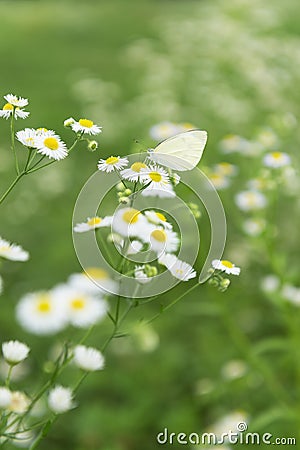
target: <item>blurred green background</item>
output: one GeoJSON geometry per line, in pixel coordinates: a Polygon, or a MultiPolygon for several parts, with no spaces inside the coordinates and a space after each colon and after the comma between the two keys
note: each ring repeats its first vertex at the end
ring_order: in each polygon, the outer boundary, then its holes
{"type": "MultiPolygon", "coordinates": [[[[259,279],[274,270],[261,242],[251,240],[239,230],[243,216],[233,203],[234,193],[245,188],[246,180],[259,172],[260,161],[237,159],[219,154],[218,143],[225,134],[234,133],[252,139],[261,128],[275,125],[282,130],[284,150],[298,158],[299,134],[296,124],[299,108],[300,55],[299,2],[295,0],[265,2],[261,0],[209,1],[136,0],[124,1],[21,1],[0,1],[0,85],[1,95],[12,93],[29,98],[31,115],[26,122],[18,121],[17,128],[44,126],[57,131],[67,143],[71,142],[72,134],[62,126],[64,118],[87,116],[103,127],[98,153],[88,153],[83,145],[68,159],[23,180],[1,207],[1,236],[20,244],[32,254],[27,264],[6,262],[0,269],[5,282],[5,293],[0,298],[0,338],[20,338],[32,346],[32,367],[23,387],[31,386],[36,370],[57,338],[35,338],[23,332],[14,320],[14,307],[21,295],[27,292],[52,287],[80,269],[72,244],[71,222],[74,203],[83,184],[95,170],[98,158],[115,153],[124,155],[152,144],[148,134],[150,126],[161,121],[189,122],[209,131],[209,141],[202,163],[208,167],[226,159],[237,164],[241,170],[232,188],[221,193],[226,210],[229,230],[226,256],[242,268],[242,274],[224,295],[206,284],[146,329],[134,331],[133,337],[114,343],[107,355],[107,369],[101,374],[92,374],[78,395],[79,408],[62,417],[40,448],[46,449],[101,450],[149,450],[158,447],[155,435],[167,426],[171,431],[200,432],[234,411],[243,411],[253,422],[255,430],[274,433],[278,436],[295,436],[300,421],[298,376],[294,369],[299,362],[299,337],[296,332],[290,339],[284,319],[292,320],[296,331],[299,327],[298,309],[286,308],[284,312],[268,299],[259,288],[259,279]],[[243,361],[247,372],[241,377],[226,377],[223,370],[231,360],[243,361]],[[285,401],[297,413],[292,417],[285,413],[285,401]],[[280,342],[265,348],[258,348],[260,342],[280,342]],[[276,376],[277,384],[270,386],[270,373],[276,376]],[[262,356],[263,366],[256,358],[262,356]]],[[[277,205],[278,249],[285,255],[286,263],[282,276],[297,284],[299,203],[283,199],[277,205]]],[[[0,126],[0,177],[2,191],[14,176],[9,144],[9,123],[2,120],[0,126]]],[[[109,333],[109,323],[105,323],[89,340],[90,344],[99,345],[109,333]]],[[[136,317],[150,317],[159,307],[152,304],[136,312],[136,317]]],[[[180,286],[163,297],[162,302],[168,303],[187,287],[180,286]]],[[[210,233],[202,229],[204,238],[210,233]]]]}

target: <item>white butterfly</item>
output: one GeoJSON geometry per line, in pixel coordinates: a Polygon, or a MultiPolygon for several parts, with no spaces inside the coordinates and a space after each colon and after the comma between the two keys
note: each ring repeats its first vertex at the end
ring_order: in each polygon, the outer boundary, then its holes
{"type": "Polygon", "coordinates": [[[207,140],[207,131],[197,130],[192,130],[178,134],[163,141],[154,148],[149,150],[149,158],[158,163],[171,169],[182,171],[192,170],[199,162],[202,156],[207,140]]]}

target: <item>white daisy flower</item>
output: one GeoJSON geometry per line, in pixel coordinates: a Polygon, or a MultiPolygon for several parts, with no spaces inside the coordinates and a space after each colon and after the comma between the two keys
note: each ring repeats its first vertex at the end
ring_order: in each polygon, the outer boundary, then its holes
{"type": "Polygon", "coordinates": [[[233,176],[237,174],[238,170],[237,166],[234,165],[227,162],[222,162],[215,165],[214,168],[215,173],[217,173],[226,176],[233,176]]]}
{"type": "Polygon", "coordinates": [[[30,405],[31,401],[29,397],[23,392],[19,391],[13,391],[12,394],[11,402],[9,406],[9,410],[17,414],[24,414],[28,409],[30,405]]]}
{"type": "Polygon", "coordinates": [[[276,147],[279,143],[279,141],[278,137],[271,128],[265,128],[260,131],[260,132],[257,137],[257,141],[261,143],[264,148],[268,148],[268,149],[276,147]]]}
{"type": "Polygon", "coordinates": [[[209,178],[210,180],[216,189],[220,190],[228,188],[230,185],[230,179],[226,176],[220,173],[217,172],[209,174],[209,178]]]}
{"type": "Polygon", "coordinates": [[[179,133],[180,131],[178,125],[170,122],[165,121],[160,123],[156,124],[150,128],[149,133],[151,138],[157,141],[161,141],[173,136],[179,133]]]}
{"type": "Polygon", "coordinates": [[[65,305],[66,313],[69,323],[76,327],[85,328],[97,323],[105,317],[108,307],[104,299],[82,292],[67,285],[60,285],[52,290],[52,294],[55,300],[65,305]]]}
{"type": "Polygon", "coordinates": [[[0,117],[7,119],[12,115],[14,114],[14,118],[16,119],[20,118],[22,119],[26,119],[29,115],[30,113],[25,111],[19,107],[18,106],[16,107],[9,103],[6,103],[0,111],[0,117]]]}
{"type": "Polygon", "coordinates": [[[243,211],[250,211],[254,210],[263,209],[267,204],[267,199],[264,194],[254,190],[251,190],[247,191],[243,191],[239,193],[235,196],[235,201],[238,207],[243,211]]]}
{"type": "Polygon", "coordinates": [[[0,409],[5,409],[9,407],[11,403],[12,398],[12,394],[10,390],[8,388],[4,387],[0,387],[0,409]]]}
{"type": "Polygon", "coordinates": [[[172,198],[176,197],[176,194],[171,184],[170,184],[168,185],[167,185],[163,188],[154,188],[150,187],[150,186],[142,190],[141,195],[145,197],[151,197],[168,198],[172,198]]]}
{"type": "Polygon", "coordinates": [[[28,105],[28,99],[16,96],[17,95],[10,94],[8,94],[4,96],[4,99],[10,104],[16,107],[18,107],[22,108],[28,105]]]}
{"type": "Polygon", "coordinates": [[[19,142],[26,147],[31,148],[36,148],[36,138],[37,134],[35,129],[31,128],[26,128],[23,130],[21,130],[16,133],[16,137],[19,142]]]}
{"type": "Polygon", "coordinates": [[[105,159],[100,159],[98,162],[98,166],[97,166],[100,171],[103,171],[109,173],[115,170],[120,170],[127,166],[128,162],[128,158],[122,158],[119,156],[110,156],[110,157],[104,160],[105,159]]]}
{"type": "Polygon", "coordinates": [[[196,272],[191,265],[179,259],[174,255],[169,254],[165,253],[159,258],[158,262],[166,267],[174,277],[182,281],[187,281],[191,279],[196,277],[197,273],[196,272]]]}
{"type": "Polygon", "coordinates": [[[115,293],[117,290],[117,283],[111,279],[108,273],[104,270],[100,268],[95,267],[87,268],[85,272],[72,274],[68,280],[68,284],[71,288],[76,289],[87,294],[92,295],[100,295],[112,292],[115,293]]]}
{"type": "Polygon", "coordinates": [[[36,293],[30,293],[25,295],[19,302],[16,309],[16,316],[18,321],[25,330],[38,335],[50,335],[61,331],[67,325],[67,316],[65,303],[61,301],[61,299],[54,298],[51,292],[38,292],[36,293]]]}
{"type": "Polygon", "coordinates": [[[139,266],[135,266],[134,272],[134,276],[138,283],[142,284],[146,284],[150,282],[151,281],[151,277],[148,276],[145,271],[145,266],[143,265],[139,266]]]}
{"type": "MultiPolygon", "coordinates": [[[[178,237],[177,233],[172,230],[157,228],[150,232],[149,241],[150,241],[152,250],[159,255],[163,253],[172,253],[177,251],[179,247],[180,241],[178,237]]],[[[145,238],[148,240],[148,236],[145,238]]]]}
{"type": "Polygon", "coordinates": [[[269,179],[271,178],[258,177],[256,178],[255,178],[248,180],[247,184],[247,188],[248,186],[249,190],[254,191],[266,190],[272,188],[274,184],[273,180],[269,179]]]}
{"type": "Polygon", "coordinates": [[[70,127],[76,122],[74,118],[72,117],[69,118],[64,120],[63,124],[66,128],[70,127]]]}
{"type": "Polygon", "coordinates": [[[71,125],[72,130],[78,133],[78,132],[91,135],[96,135],[102,132],[102,127],[97,126],[99,125],[94,124],[94,122],[88,119],[80,119],[78,122],[74,121],[71,125]]]}
{"type": "Polygon", "coordinates": [[[35,130],[37,136],[47,137],[56,136],[56,134],[54,130],[50,130],[44,127],[40,127],[35,130]]]}
{"type": "Polygon", "coordinates": [[[73,400],[73,394],[71,389],[58,385],[50,391],[48,398],[48,405],[51,411],[57,414],[65,413],[74,407],[73,400]]]}
{"type": "Polygon", "coordinates": [[[161,225],[165,228],[170,229],[172,229],[172,225],[168,222],[166,217],[165,216],[165,215],[160,212],[154,211],[155,210],[151,210],[149,211],[145,211],[144,214],[150,224],[157,225],[161,225]]]}
{"type": "Polygon", "coordinates": [[[77,345],[74,350],[74,362],[76,366],[83,370],[88,371],[93,371],[102,370],[104,367],[105,361],[104,357],[101,352],[94,348],[81,345],[77,345]]]}
{"type": "Polygon", "coordinates": [[[249,219],[243,222],[243,229],[246,234],[253,237],[261,235],[264,230],[265,230],[266,226],[266,221],[262,219],[259,218],[255,219],[249,219]]]}
{"type": "Polygon", "coordinates": [[[144,184],[149,184],[148,189],[163,189],[170,184],[169,176],[166,170],[158,166],[151,166],[140,170],[141,180],[144,184]]]}
{"type": "Polygon", "coordinates": [[[280,285],[280,280],[277,276],[273,274],[269,274],[262,278],[260,285],[261,289],[265,292],[270,293],[276,292],[279,289],[280,285]]]}
{"type": "Polygon", "coordinates": [[[271,152],[266,154],[263,159],[263,162],[265,166],[273,168],[279,168],[287,166],[291,164],[291,160],[290,156],[286,153],[277,151],[275,152],[271,152]]]}
{"type": "Polygon", "coordinates": [[[239,275],[241,269],[238,267],[237,267],[231,262],[227,260],[213,260],[212,263],[212,267],[217,270],[223,271],[227,274],[239,275]]]}
{"type": "Polygon", "coordinates": [[[4,342],[2,345],[2,350],[3,356],[6,362],[11,365],[15,365],[26,359],[30,351],[30,348],[25,344],[16,340],[15,341],[11,340],[12,341],[4,342]]]}
{"type": "Polygon", "coordinates": [[[27,261],[29,258],[29,253],[22,248],[21,246],[11,243],[10,242],[5,240],[0,237],[0,257],[14,261],[27,261]]]}
{"type": "Polygon", "coordinates": [[[142,169],[146,169],[148,168],[146,164],[142,162],[135,162],[128,168],[121,171],[120,173],[122,177],[123,178],[130,181],[135,182],[140,181],[141,175],[141,171],[142,169]]]}
{"type": "Polygon", "coordinates": [[[62,141],[58,135],[48,135],[48,132],[43,133],[37,137],[36,142],[36,146],[38,149],[38,153],[45,155],[51,159],[60,160],[65,158],[68,154],[66,144],[62,141]]]}
{"type": "Polygon", "coordinates": [[[74,228],[74,231],[80,233],[85,232],[99,228],[103,227],[107,227],[111,225],[112,221],[112,216],[108,216],[103,218],[96,216],[94,217],[88,217],[86,222],[76,224],[74,228]]]}
{"type": "Polygon", "coordinates": [[[253,143],[242,137],[237,135],[227,135],[221,140],[220,144],[220,148],[222,152],[226,154],[237,153],[248,155],[250,155],[256,152],[255,145],[254,147],[253,143]]]}
{"type": "Polygon", "coordinates": [[[134,236],[140,236],[140,234],[147,223],[146,219],[141,212],[133,208],[128,207],[122,208],[117,210],[113,217],[112,225],[112,229],[117,233],[125,237],[134,236]]]}
{"type": "Polygon", "coordinates": [[[296,306],[300,306],[300,288],[289,284],[285,284],[282,289],[281,294],[284,299],[293,304],[296,306]]]}

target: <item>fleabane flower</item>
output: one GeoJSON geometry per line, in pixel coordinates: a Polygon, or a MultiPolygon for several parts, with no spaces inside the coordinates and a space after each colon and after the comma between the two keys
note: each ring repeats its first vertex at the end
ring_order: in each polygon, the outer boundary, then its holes
{"type": "Polygon", "coordinates": [[[97,166],[100,171],[103,171],[109,173],[115,170],[119,170],[123,169],[127,166],[128,162],[128,158],[122,158],[119,156],[110,156],[109,158],[105,159],[100,159],[98,162],[98,166],[97,166]]]}
{"type": "Polygon", "coordinates": [[[94,217],[88,217],[86,222],[79,223],[75,225],[74,230],[75,232],[80,233],[85,232],[99,228],[103,227],[107,227],[111,225],[112,221],[112,216],[108,216],[103,218],[96,216],[94,217]]]}
{"type": "Polygon", "coordinates": [[[228,177],[221,173],[217,172],[212,172],[211,174],[210,172],[209,178],[212,183],[217,190],[220,190],[228,188],[230,185],[230,180],[228,177]]]}
{"type": "Polygon", "coordinates": [[[16,309],[16,316],[18,321],[24,329],[34,334],[41,335],[50,335],[59,332],[66,326],[68,318],[67,316],[65,303],[55,297],[49,292],[42,291],[40,292],[26,294],[19,302],[16,309]]]}
{"type": "Polygon", "coordinates": [[[68,154],[67,148],[65,143],[61,139],[58,135],[48,135],[46,131],[36,138],[36,147],[39,153],[48,157],[51,159],[60,160],[65,158],[68,154]]]}
{"type": "Polygon", "coordinates": [[[147,222],[145,218],[142,213],[134,208],[128,207],[122,208],[117,210],[113,217],[112,226],[113,231],[120,234],[120,235],[125,237],[134,236],[140,236],[144,227],[147,222]]]}
{"type": "Polygon", "coordinates": [[[57,414],[65,413],[74,407],[73,400],[73,394],[71,389],[58,385],[49,392],[48,401],[48,405],[51,411],[57,414]]]}
{"type": "Polygon", "coordinates": [[[102,132],[102,127],[97,126],[99,125],[94,124],[94,122],[88,119],[79,119],[79,121],[74,121],[71,125],[72,130],[76,132],[92,135],[96,135],[102,132]]]}
{"type": "Polygon", "coordinates": [[[30,348],[25,344],[21,342],[14,340],[16,341],[10,340],[12,341],[4,342],[2,345],[2,350],[3,356],[6,362],[11,365],[15,365],[20,363],[21,362],[26,359],[30,351],[30,348]]]}
{"type": "Polygon", "coordinates": [[[252,218],[254,219],[249,219],[244,222],[243,224],[243,228],[244,232],[250,236],[254,236],[252,237],[259,236],[265,230],[266,226],[266,222],[264,219],[258,218],[252,218]]]}
{"type": "Polygon", "coordinates": [[[29,407],[31,402],[29,397],[23,392],[19,391],[13,391],[12,394],[11,402],[9,406],[9,410],[17,414],[23,414],[27,411],[29,407]]]}
{"type": "Polygon", "coordinates": [[[228,176],[232,176],[236,175],[238,170],[236,166],[227,162],[223,162],[216,164],[214,167],[214,171],[222,175],[228,176]]]}
{"type": "Polygon", "coordinates": [[[239,275],[241,269],[238,267],[237,267],[231,262],[227,260],[217,260],[217,259],[212,261],[212,266],[214,269],[222,271],[226,273],[226,274],[239,275]]]}
{"type": "Polygon", "coordinates": [[[10,390],[8,388],[4,387],[0,387],[0,409],[5,409],[9,407],[11,403],[12,398],[12,394],[10,390]]]}
{"type": "Polygon", "coordinates": [[[4,96],[4,99],[10,104],[16,107],[22,108],[28,105],[28,99],[16,96],[17,95],[10,94],[8,94],[4,96]]]}
{"type": "Polygon", "coordinates": [[[52,290],[52,295],[56,301],[65,305],[66,317],[69,323],[75,327],[86,328],[98,322],[105,317],[108,307],[106,302],[103,298],[90,295],[66,285],[60,285],[52,290]]]}
{"type": "Polygon", "coordinates": [[[271,152],[266,154],[263,159],[263,162],[265,166],[273,168],[279,168],[287,166],[291,164],[291,160],[290,156],[286,153],[277,151],[273,152],[271,152]]]}
{"type": "Polygon", "coordinates": [[[35,129],[31,128],[26,128],[23,130],[21,130],[16,133],[16,137],[19,142],[26,147],[31,148],[36,148],[36,141],[37,133],[35,129]]]}
{"type": "Polygon", "coordinates": [[[150,224],[158,225],[162,225],[163,227],[168,229],[172,229],[172,225],[168,222],[166,217],[165,216],[165,215],[158,211],[151,210],[149,211],[145,211],[144,214],[150,224]]]}
{"type": "Polygon", "coordinates": [[[141,170],[143,169],[147,169],[147,165],[145,163],[137,161],[130,166],[130,168],[127,168],[121,171],[120,173],[122,177],[123,178],[130,181],[135,182],[140,181],[141,175],[141,170]]]}
{"type": "Polygon", "coordinates": [[[195,278],[197,274],[191,265],[179,259],[174,255],[165,253],[159,258],[158,262],[166,267],[174,277],[182,281],[188,281],[193,278],[195,278]]]}
{"type": "Polygon", "coordinates": [[[159,228],[157,228],[150,232],[149,239],[147,235],[146,239],[150,241],[151,247],[153,251],[160,255],[164,252],[168,253],[172,253],[177,251],[179,247],[180,241],[178,237],[177,233],[172,230],[159,228]]]}
{"type": "Polygon", "coordinates": [[[154,125],[150,128],[149,133],[151,138],[157,141],[161,141],[173,136],[179,133],[180,131],[177,124],[170,122],[165,121],[154,125]]]}
{"type": "Polygon", "coordinates": [[[267,199],[263,193],[254,190],[250,190],[248,191],[243,191],[239,193],[235,196],[235,201],[238,207],[243,211],[250,211],[254,210],[263,209],[267,204],[267,199]]]}
{"type": "Polygon", "coordinates": [[[169,185],[170,183],[169,176],[167,172],[162,168],[158,166],[153,166],[153,165],[147,168],[141,169],[141,181],[145,184],[149,184],[148,189],[163,189],[169,185]]]}
{"type": "Polygon", "coordinates": [[[74,362],[76,366],[83,370],[88,371],[95,371],[102,370],[104,367],[105,361],[104,357],[101,352],[94,348],[81,345],[77,345],[74,350],[74,362]]]}
{"type": "Polygon", "coordinates": [[[0,237],[0,257],[10,260],[15,261],[21,261],[23,262],[28,260],[29,258],[29,253],[26,251],[20,246],[10,242],[0,237]]]}
{"type": "Polygon", "coordinates": [[[10,103],[6,103],[0,110],[0,117],[7,119],[11,116],[14,115],[15,120],[16,119],[20,118],[22,119],[26,119],[29,115],[30,113],[25,111],[21,108],[19,106],[15,106],[10,103]]]}
{"type": "Polygon", "coordinates": [[[101,268],[95,267],[88,267],[84,272],[80,273],[75,273],[71,275],[68,280],[68,284],[70,288],[83,292],[90,295],[102,295],[108,293],[106,292],[112,293],[110,292],[116,293],[117,289],[117,283],[110,277],[108,272],[101,268]]]}

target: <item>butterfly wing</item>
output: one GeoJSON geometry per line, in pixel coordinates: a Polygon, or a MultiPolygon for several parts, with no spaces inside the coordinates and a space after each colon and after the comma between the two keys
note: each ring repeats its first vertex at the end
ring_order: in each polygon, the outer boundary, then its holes
{"type": "Polygon", "coordinates": [[[200,130],[193,130],[181,133],[169,138],[157,145],[155,149],[149,155],[152,160],[160,164],[175,170],[182,171],[190,170],[197,166],[202,156],[207,140],[207,132],[200,130]]]}

